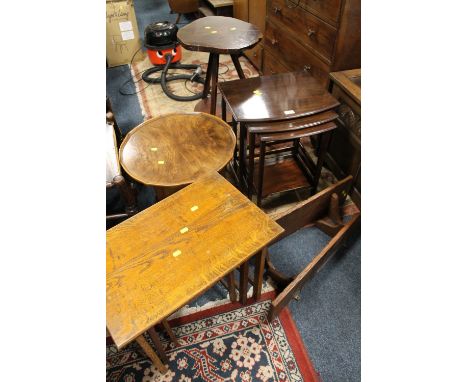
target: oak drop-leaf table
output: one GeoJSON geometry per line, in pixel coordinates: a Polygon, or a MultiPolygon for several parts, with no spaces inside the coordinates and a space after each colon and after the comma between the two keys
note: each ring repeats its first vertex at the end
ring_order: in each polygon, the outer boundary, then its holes
{"type": "Polygon", "coordinates": [[[245,304],[249,280],[248,271],[248,260],[255,256],[255,273],[253,285],[253,298],[260,297],[267,245],[285,231],[279,225],[250,201],[218,173],[214,172],[110,229],[106,232],[106,309],[107,329],[119,349],[136,339],[153,362],[162,372],[166,370],[142,334],[179,309],[240,267],[241,273],[239,285],[240,301],[245,304]]]}

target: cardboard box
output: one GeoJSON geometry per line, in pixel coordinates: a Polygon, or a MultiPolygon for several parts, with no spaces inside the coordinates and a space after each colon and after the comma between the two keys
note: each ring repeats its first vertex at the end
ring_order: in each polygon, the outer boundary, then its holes
{"type": "MultiPolygon", "coordinates": [[[[133,1],[112,1],[106,0],[106,53],[107,63],[110,67],[129,64],[133,56],[142,45],[139,34],[133,3],[133,1]]],[[[140,50],[135,57],[134,62],[143,59],[143,54],[140,50]]]]}

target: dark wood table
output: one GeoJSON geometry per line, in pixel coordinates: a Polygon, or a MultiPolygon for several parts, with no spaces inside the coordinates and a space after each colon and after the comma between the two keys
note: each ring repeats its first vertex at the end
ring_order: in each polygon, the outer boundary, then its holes
{"type": "Polygon", "coordinates": [[[253,126],[257,123],[269,123],[288,120],[297,120],[314,115],[339,106],[339,102],[327,91],[319,81],[306,72],[291,72],[268,76],[255,77],[247,79],[223,82],[218,85],[222,96],[222,118],[226,121],[226,105],[228,105],[233,117],[233,126],[239,125],[239,163],[240,183],[244,183],[242,178],[245,173],[246,140],[247,132],[246,124],[253,126]]]}
{"type": "Polygon", "coordinates": [[[241,271],[239,290],[241,303],[246,304],[247,298],[249,259],[255,257],[255,270],[253,296],[255,300],[260,297],[267,245],[285,231],[219,174],[213,172],[189,186],[110,229],[106,233],[106,325],[118,349],[136,339],[158,368],[164,373],[165,368],[142,334],[192,300],[239,267],[241,271]]]}
{"type": "Polygon", "coordinates": [[[209,172],[222,170],[232,158],[234,152],[236,139],[231,127],[216,116],[203,113],[176,113],[150,119],[142,123],[127,134],[119,150],[120,162],[129,176],[141,183],[154,187],[159,201],[181,188],[192,183],[209,172]]]}
{"type": "MultiPolygon", "coordinates": [[[[211,85],[211,100],[210,113],[214,115],[216,111],[217,92],[219,61],[219,54],[229,54],[231,57],[240,79],[244,79],[245,77],[239,61],[239,56],[246,49],[254,47],[262,38],[262,34],[258,28],[254,25],[231,17],[215,16],[210,16],[197,19],[179,30],[177,36],[180,43],[183,47],[189,50],[208,52],[210,53],[205,83],[203,93],[203,98],[206,99],[210,91],[210,83],[211,85]]],[[[204,99],[199,103],[204,104],[204,99]]]]}

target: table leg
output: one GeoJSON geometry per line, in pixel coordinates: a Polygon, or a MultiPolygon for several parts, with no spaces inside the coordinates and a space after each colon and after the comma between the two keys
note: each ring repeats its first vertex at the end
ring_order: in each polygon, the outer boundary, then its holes
{"type": "Polygon", "coordinates": [[[221,100],[221,104],[222,120],[226,122],[227,122],[226,119],[227,119],[226,114],[226,102],[223,96],[221,100]]]}
{"type": "Polygon", "coordinates": [[[210,114],[215,115],[216,115],[217,92],[218,75],[219,65],[219,54],[213,53],[212,73],[211,84],[211,103],[210,114]]]}
{"type": "Polygon", "coordinates": [[[262,286],[263,282],[263,275],[265,267],[265,262],[267,249],[266,247],[256,254],[255,261],[255,271],[253,291],[253,296],[255,300],[259,299],[261,295],[262,286]]]}
{"type": "Polygon", "coordinates": [[[247,259],[240,267],[240,283],[239,287],[240,301],[243,305],[245,305],[247,301],[248,281],[249,265],[247,259]]]}
{"type": "Polygon", "coordinates": [[[152,328],[148,329],[148,332],[160,356],[160,357],[165,364],[169,364],[169,361],[166,354],[158,334],[155,330],[153,326],[152,328]]]}
{"type": "Polygon", "coordinates": [[[253,185],[254,167],[255,145],[255,134],[251,133],[248,133],[249,161],[247,172],[247,178],[248,176],[247,185],[247,190],[248,198],[251,199],[252,198],[253,190],[253,185]]]}
{"type": "Polygon", "coordinates": [[[234,167],[233,165],[234,171],[238,172],[238,153],[239,149],[238,142],[238,137],[237,130],[238,132],[237,125],[237,121],[236,121],[233,116],[232,120],[231,125],[236,138],[236,141],[234,155],[234,167]]]}
{"type": "Polygon", "coordinates": [[[205,77],[205,81],[204,85],[203,94],[202,98],[206,98],[208,95],[210,90],[211,74],[213,66],[213,54],[210,53],[209,58],[207,70],[205,77]]]}
{"type": "Polygon", "coordinates": [[[239,59],[239,55],[237,55],[231,54],[231,58],[234,64],[236,70],[240,79],[244,79],[246,78],[240,63],[239,59]]]}
{"type": "Polygon", "coordinates": [[[245,167],[245,162],[246,144],[245,140],[246,136],[246,128],[245,123],[241,122],[239,124],[239,175],[240,185],[241,189],[244,189],[245,181],[244,183],[245,167]]]}
{"type": "Polygon", "coordinates": [[[314,181],[312,188],[312,193],[315,194],[318,185],[321,172],[326,153],[328,149],[332,132],[331,130],[330,132],[326,132],[321,134],[320,141],[319,145],[320,149],[318,153],[317,158],[316,170],[315,172],[313,181],[314,181]]]}
{"type": "Polygon", "coordinates": [[[258,180],[257,193],[257,205],[260,209],[261,207],[263,188],[264,167],[265,159],[265,143],[261,141],[260,145],[259,164],[258,180]]]}
{"type": "Polygon", "coordinates": [[[179,343],[172,329],[166,319],[165,319],[163,320],[162,321],[162,325],[163,325],[171,340],[174,344],[175,346],[179,346],[179,343]]]}
{"type": "Polygon", "coordinates": [[[227,282],[229,294],[231,302],[235,302],[237,300],[236,297],[236,292],[234,276],[234,272],[230,272],[227,276],[227,282]]]}
{"type": "Polygon", "coordinates": [[[157,199],[156,201],[158,202],[173,194],[182,189],[186,186],[184,184],[184,186],[164,187],[155,186],[154,188],[156,195],[157,199]]]}
{"type": "Polygon", "coordinates": [[[157,355],[151,347],[143,336],[144,335],[140,335],[140,336],[136,338],[137,343],[138,343],[145,353],[150,359],[159,371],[163,374],[164,374],[168,371],[167,367],[163,365],[161,361],[157,355]]]}

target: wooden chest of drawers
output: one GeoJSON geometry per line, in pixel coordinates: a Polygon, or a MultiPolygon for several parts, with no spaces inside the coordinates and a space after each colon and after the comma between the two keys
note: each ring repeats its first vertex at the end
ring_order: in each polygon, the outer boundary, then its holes
{"type": "Polygon", "coordinates": [[[328,76],[329,72],[356,68],[360,67],[360,0],[266,0],[266,21],[265,34],[263,42],[264,50],[264,56],[262,70],[271,74],[277,72],[271,68],[276,67],[278,72],[287,71],[305,70],[318,79],[325,87],[329,81],[328,76]]]}

